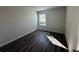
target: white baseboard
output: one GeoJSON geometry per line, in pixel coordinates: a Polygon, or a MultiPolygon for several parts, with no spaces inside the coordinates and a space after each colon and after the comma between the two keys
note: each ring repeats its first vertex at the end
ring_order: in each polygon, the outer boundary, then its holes
{"type": "Polygon", "coordinates": [[[23,35],[16,38],[5,43],[0,45],[0,47],[1,47],[7,44],[20,38],[32,32],[36,31],[37,30],[33,30],[33,31],[26,33],[23,35]]]}

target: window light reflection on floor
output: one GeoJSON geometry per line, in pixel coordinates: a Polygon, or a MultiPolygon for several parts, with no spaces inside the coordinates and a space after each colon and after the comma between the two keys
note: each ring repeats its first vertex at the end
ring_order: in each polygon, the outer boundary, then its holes
{"type": "Polygon", "coordinates": [[[46,35],[48,39],[52,42],[52,44],[56,45],[65,49],[67,49],[65,46],[52,36],[50,35],[46,35]]]}

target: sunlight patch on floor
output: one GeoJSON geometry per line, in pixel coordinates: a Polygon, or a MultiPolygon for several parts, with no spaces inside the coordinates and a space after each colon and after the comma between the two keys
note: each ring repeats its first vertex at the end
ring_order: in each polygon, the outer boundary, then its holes
{"type": "Polygon", "coordinates": [[[68,49],[61,43],[57,40],[57,39],[50,35],[46,35],[48,39],[52,42],[52,44],[56,45],[65,49],[68,49]]]}

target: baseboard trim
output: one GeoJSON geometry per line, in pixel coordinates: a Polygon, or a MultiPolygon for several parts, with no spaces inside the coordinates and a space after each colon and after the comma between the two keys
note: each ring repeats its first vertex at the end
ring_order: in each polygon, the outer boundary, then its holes
{"type": "Polygon", "coordinates": [[[45,30],[37,29],[39,30],[47,32],[50,32],[55,33],[53,32],[63,34],[66,34],[62,32],[58,32],[52,31],[45,30]]]}
{"type": "Polygon", "coordinates": [[[33,30],[33,31],[26,33],[23,35],[16,38],[5,43],[0,45],[0,47],[4,46],[14,41],[23,37],[24,37],[24,36],[36,31],[37,30],[33,30]]]}

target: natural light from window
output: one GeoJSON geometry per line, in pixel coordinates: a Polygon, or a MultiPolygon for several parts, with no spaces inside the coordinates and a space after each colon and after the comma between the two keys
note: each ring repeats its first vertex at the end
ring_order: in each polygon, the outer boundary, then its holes
{"type": "Polygon", "coordinates": [[[39,25],[44,26],[46,26],[46,14],[45,13],[43,14],[39,14],[39,25]]]}
{"type": "Polygon", "coordinates": [[[60,42],[55,38],[54,37],[50,35],[46,35],[49,40],[50,40],[52,44],[56,45],[65,49],[67,49],[67,47],[66,47],[60,42]]]}

